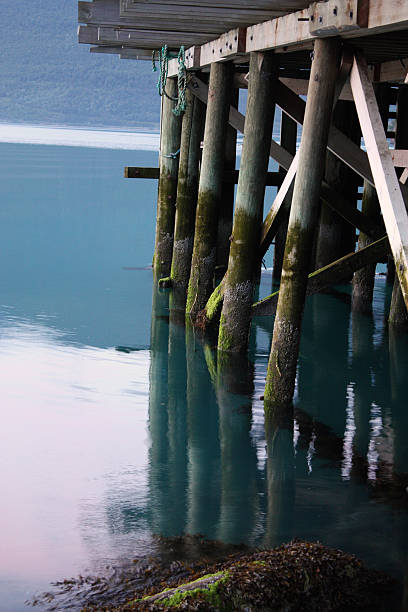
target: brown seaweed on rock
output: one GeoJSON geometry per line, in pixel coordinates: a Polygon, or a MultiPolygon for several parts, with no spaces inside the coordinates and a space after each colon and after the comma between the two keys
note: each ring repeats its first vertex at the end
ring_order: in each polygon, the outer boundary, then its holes
{"type": "Polygon", "coordinates": [[[341,611],[348,612],[361,610],[370,611],[391,610],[390,599],[395,584],[393,580],[381,572],[368,569],[355,557],[344,552],[326,547],[318,543],[293,542],[275,549],[255,552],[248,554],[240,553],[195,572],[192,566],[190,579],[177,582],[170,580],[158,589],[150,589],[122,606],[103,608],[112,612],[128,612],[132,610],[205,610],[209,612],[254,611],[294,612],[341,611]]]}

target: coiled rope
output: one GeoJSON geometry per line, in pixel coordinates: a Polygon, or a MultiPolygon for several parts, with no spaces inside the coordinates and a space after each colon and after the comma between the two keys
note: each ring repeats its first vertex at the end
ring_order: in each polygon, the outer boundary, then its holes
{"type": "MultiPolygon", "coordinates": [[[[185,63],[185,51],[184,46],[181,46],[178,55],[171,54],[168,50],[167,45],[165,45],[157,52],[160,70],[157,87],[160,96],[164,95],[169,99],[177,103],[173,111],[174,114],[178,116],[182,115],[186,109],[186,101],[187,73],[185,63]],[[168,75],[168,61],[176,57],[177,57],[178,63],[178,73],[177,84],[178,96],[176,97],[170,96],[166,91],[166,86],[168,75]]],[[[156,49],[152,53],[152,68],[153,72],[157,72],[156,61],[156,49]]]]}

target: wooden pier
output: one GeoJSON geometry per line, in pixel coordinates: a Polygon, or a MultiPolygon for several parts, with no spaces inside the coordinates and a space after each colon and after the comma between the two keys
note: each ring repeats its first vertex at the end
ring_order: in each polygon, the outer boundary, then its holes
{"type": "Polygon", "coordinates": [[[91,45],[91,52],[116,54],[125,59],[151,60],[153,51],[159,59],[162,97],[160,161],[159,168],[125,168],[127,178],[156,178],[159,182],[154,270],[154,282],[170,288],[170,309],[181,311],[199,328],[218,325],[218,351],[223,360],[231,353],[246,353],[252,316],[269,314],[276,316],[265,391],[265,408],[270,411],[291,404],[294,391],[305,296],[340,282],[352,282],[352,310],[370,313],[376,263],[389,261],[390,277],[395,263],[395,281],[389,319],[392,329],[408,327],[408,221],[407,206],[408,154],[408,0],[330,0],[309,3],[305,0],[147,0],[96,0],[79,2],[79,42],[91,45]],[[275,239],[274,281],[280,283],[279,290],[257,303],[255,293],[263,256],[275,239]],[[264,214],[265,185],[279,187],[271,208],[264,214]],[[272,139],[275,108],[282,110],[280,143],[272,139]],[[236,169],[236,132],[244,134],[240,169],[236,169]],[[248,89],[246,117],[238,111],[239,90],[248,89]],[[270,157],[279,165],[279,172],[267,172],[270,157]],[[301,128],[300,146],[296,152],[297,127],[301,128]]]}

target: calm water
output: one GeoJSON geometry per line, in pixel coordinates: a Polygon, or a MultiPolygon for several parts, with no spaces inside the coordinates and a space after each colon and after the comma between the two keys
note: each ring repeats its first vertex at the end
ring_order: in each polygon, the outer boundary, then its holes
{"type": "MultiPolygon", "coordinates": [[[[24,611],[24,601],[58,579],[100,569],[108,563],[149,554],[155,547],[153,535],[201,534],[224,542],[271,546],[294,537],[313,539],[354,552],[371,564],[402,576],[406,575],[408,484],[408,411],[405,382],[408,363],[408,337],[390,336],[384,322],[384,305],[390,297],[383,277],[377,279],[373,317],[351,317],[347,298],[324,295],[311,297],[307,303],[293,419],[264,423],[262,400],[272,325],[270,318],[257,319],[251,339],[251,363],[218,364],[213,350],[168,317],[166,293],[152,296],[151,260],[154,237],[156,182],[122,179],[124,165],[157,165],[157,153],[0,143],[0,241],[3,266],[0,270],[0,397],[3,425],[0,431],[1,474],[0,553],[0,611],[24,611]]],[[[270,292],[271,274],[263,274],[261,294],[270,292]]]]}

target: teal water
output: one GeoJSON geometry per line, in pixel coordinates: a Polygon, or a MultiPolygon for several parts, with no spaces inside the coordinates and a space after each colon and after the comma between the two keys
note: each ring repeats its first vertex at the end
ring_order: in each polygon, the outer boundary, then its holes
{"type": "MultiPolygon", "coordinates": [[[[340,296],[320,295],[309,298],[306,309],[293,416],[264,423],[262,396],[273,321],[268,318],[258,319],[252,329],[250,362],[218,363],[213,348],[169,318],[166,293],[152,294],[151,258],[154,238],[156,182],[123,180],[123,165],[156,165],[157,153],[38,145],[0,144],[0,246],[3,264],[0,270],[0,398],[1,412],[0,610],[7,612],[25,610],[24,602],[56,580],[102,569],[106,564],[151,554],[156,546],[154,535],[199,534],[228,543],[271,546],[295,537],[316,540],[356,553],[373,566],[382,568],[401,578],[407,575],[408,477],[408,415],[405,384],[408,361],[408,336],[389,334],[383,315],[390,294],[383,277],[377,277],[373,318],[351,316],[346,287],[340,296]]],[[[272,276],[264,272],[261,293],[269,292],[272,276]]]]}

